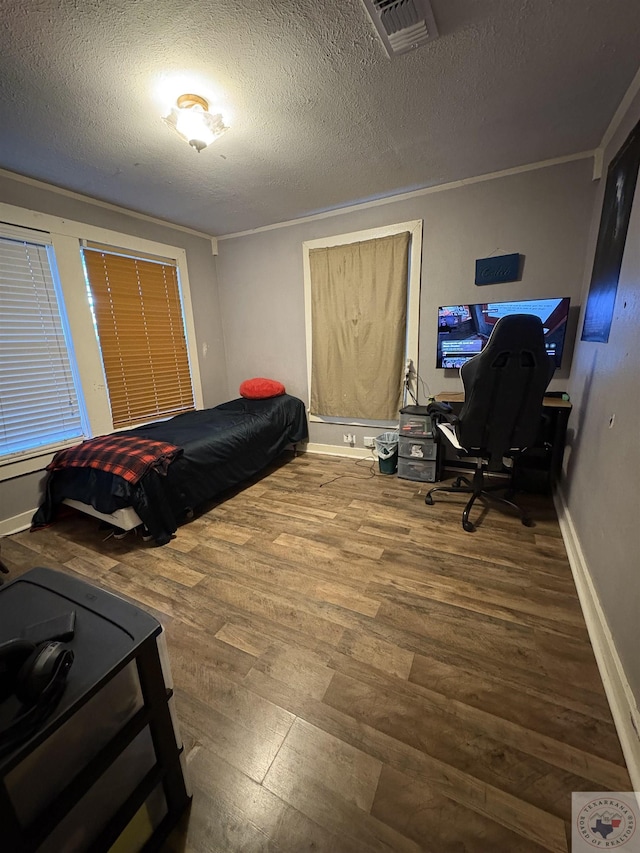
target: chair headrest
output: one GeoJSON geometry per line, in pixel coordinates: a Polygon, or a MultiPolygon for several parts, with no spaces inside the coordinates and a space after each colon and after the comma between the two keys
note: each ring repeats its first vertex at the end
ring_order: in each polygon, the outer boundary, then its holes
{"type": "Polygon", "coordinates": [[[484,349],[482,355],[489,349],[505,348],[511,350],[515,350],[536,348],[544,351],[544,332],[542,322],[539,317],[529,314],[515,314],[500,318],[493,329],[488,342],[484,349]]]}

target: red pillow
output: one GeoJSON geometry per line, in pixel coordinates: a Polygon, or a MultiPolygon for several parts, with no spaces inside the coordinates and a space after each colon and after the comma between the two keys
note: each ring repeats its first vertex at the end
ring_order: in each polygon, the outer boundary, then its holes
{"type": "Polygon", "coordinates": [[[253,378],[242,382],[238,391],[242,397],[250,399],[263,399],[278,396],[285,393],[285,386],[281,383],[277,381],[264,378],[253,378]]]}

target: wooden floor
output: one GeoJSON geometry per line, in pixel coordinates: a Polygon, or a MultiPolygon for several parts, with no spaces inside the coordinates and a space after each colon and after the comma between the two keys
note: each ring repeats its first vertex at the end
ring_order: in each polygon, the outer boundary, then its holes
{"type": "Polygon", "coordinates": [[[154,613],[166,627],[194,799],[189,817],[168,842],[165,850],[216,853],[267,851],[434,851],[568,851],[572,791],[631,790],[623,759],[581,613],[551,500],[537,495],[523,498],[537,522],[531,529],[493,509],[473,535],[461,530],[461,498],[443,497],[432,507],[424,506],[425,485],[378,474],[348,459],[303,455],[284,463],[183,527],[169,545],[157,548],[130,535],[122,541],[107,539],[94,520],[78,515],[37,533],[24,532],[2,540],[2,556],[14,576],[36,564],[65,569],[125,595],[154,613]]]}

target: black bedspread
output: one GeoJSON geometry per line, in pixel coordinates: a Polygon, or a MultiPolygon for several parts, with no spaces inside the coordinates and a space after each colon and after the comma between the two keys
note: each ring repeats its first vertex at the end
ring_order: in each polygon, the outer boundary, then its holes
{"type": "Polygon", "coordinates": [[[287,394],[263,400],[237,399],[206,410],[184,413],[166,421],[156,422],[118,434],[136,435],[177,445],[183,449],[183,454],[171,463],[165,477],[151,469],[135,486],[115,475],[87,468],[80,468],[52,471],[47,479],[45,500],[33,518],[34,527],[49,523],[54,519],[58,505],[67,497],[90,505],[100,512],[109,514],[120,508],[132,506],[158,544],[166,544],[187,513],[225,490],[250,478],[274,460],[287,445],[308,438],[305,408],[301,400],[287,394]]]}

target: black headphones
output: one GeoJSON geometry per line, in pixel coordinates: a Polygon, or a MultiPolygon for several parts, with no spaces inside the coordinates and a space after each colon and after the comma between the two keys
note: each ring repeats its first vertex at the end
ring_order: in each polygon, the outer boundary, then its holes
{"type": "Polygon", "coordinates": [[[22,704],[11,720],[0,727],[0,757],[10,752],[35,732],[56,707],[65,689],[68,673],[74,658],[73,651],[56,641],[34,644],[22,639],[13,639],[0,645],[0,704],[13,696],[22,704]]]}

